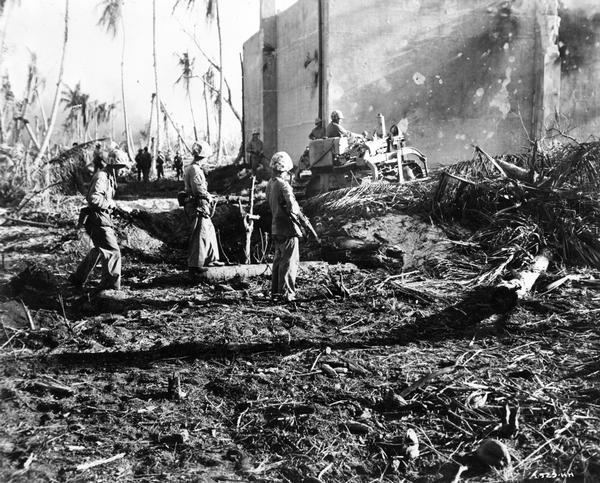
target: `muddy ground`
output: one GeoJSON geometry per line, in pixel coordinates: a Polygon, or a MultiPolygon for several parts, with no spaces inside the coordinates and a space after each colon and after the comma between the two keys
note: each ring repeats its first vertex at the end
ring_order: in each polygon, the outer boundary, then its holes
{"type": "MultiPolygon", "coordinates": [[[[185,275],[183,249],[156,245],[159,255],[144,257],[144,239],[123,247],[124,300],[96,297],[92,287],[81,291],[66,286],[65,279],[85,251],[87,241],[77,238],[73,225],[77,202],[60,199],[45,210],[31,210],[22,216],[52,226],[1,226],[3,256],[0,343],[1,373],[0,481],[252,481],[313,482],[363,481],[600,481],[600,349],[597,319],[600,310],[599,273],[552,266],[553,274],[541,280],[533,294],[514,307],[489,288],[474,288],[471,278],[458,278],[451,269],[439,278],[417,267],[402,274],[335,264],[300,272],[298,303],[274,304],[268,298],[269,275],[223,284],[192,284],[185,275]],[[512,464],[498,470],[486,466],[474,455],[482,440],[496,438],[507,446],[512,464]],[[582,276],[545,294],[546,285],[568,273],[582,276]],[[411,457],[405,437],[411,428],[419,440],[419,456],[411,457]]],[[[145,197],[134,190],[127,199],[145,197]]],[[[468,268],[476,275],[478,261],[468,268]]]]}

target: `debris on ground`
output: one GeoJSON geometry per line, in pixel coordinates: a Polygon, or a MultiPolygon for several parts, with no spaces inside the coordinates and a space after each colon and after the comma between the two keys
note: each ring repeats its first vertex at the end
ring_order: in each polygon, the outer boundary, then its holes
{"type": "MultiPolygon", "coordinates": [[[[598,144],[590,143],[495,159],[477,149],[473,160],[448,167],[425,180],[403,184],[373,183],[327,193],[303,203],[324,244],[302,243],[304,265],[298,277],[298,298],[293,302],[270,301],[270,273],[257,270],[255,276],[191,281],[185,269],[186,225],[168,182],[153,188],[132,182],[120,204],[124,214],[116,223],[122,246],[124,287],[121,293],[98,292],[97,276],[83,289],[68,287],[67,278],[89,247],[89,240],[74,227],[81,196],[51,195],[46,205],[33,201],[20,212],[21,219],[52,224],[53,228],[9,222],[3,241],[3,289],[0,299],[1,409],[4,423],[0,431],[0,479],[22,481],[70,479],[172,481],[523,481],[551,471],[576,481],[600,479],[597,376],[600,341],[596,319],[600,309],[598,251],[598,144]]],[[[243,257],[244,232],[239,207],[248,196],[237,190],[221,196],[215,219],[231,272],[243,257]]],[[[269,267],[268,217],[262,217],[252,240],[255,266],[269,267]]]]}

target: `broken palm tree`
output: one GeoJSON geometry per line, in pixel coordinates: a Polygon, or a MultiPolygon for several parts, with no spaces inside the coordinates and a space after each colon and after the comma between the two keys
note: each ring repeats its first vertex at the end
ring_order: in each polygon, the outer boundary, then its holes
{"type": "Polygon", "coordinates": [[[476,279],[479,284],[489,284],[497,280],[506,269],[526,266],[525,270],[509,284],[521,295],[528,291],[537,277],[547,267],[551,256],[565,263],[600,267],[600,198],[599,194],[600,142],[579,144],[573,143],[557,146],[545,152],[535,149],[527,156],[515,158],[521,166],[502,160],[495,160],[478,147],[473,160],[453,165],[443,171],[433,198],[433,210],[438,220],[457,221],[474,230],[470,241],[479,244],[487,253],[491,252],[496,266],[476,279]]]}

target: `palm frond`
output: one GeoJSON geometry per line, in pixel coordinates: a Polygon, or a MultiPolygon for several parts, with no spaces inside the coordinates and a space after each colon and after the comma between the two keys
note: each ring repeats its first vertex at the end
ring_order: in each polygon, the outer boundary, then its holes
{"type": "Polygon", "coordinates": [[[119,28],[119,24],[121,20],[122,14],[123,0],[103,0],[98,6],[103,8],[102,13],[97,25],[104,27],[107,33],[114,37],[117,35],[119,28]]]}

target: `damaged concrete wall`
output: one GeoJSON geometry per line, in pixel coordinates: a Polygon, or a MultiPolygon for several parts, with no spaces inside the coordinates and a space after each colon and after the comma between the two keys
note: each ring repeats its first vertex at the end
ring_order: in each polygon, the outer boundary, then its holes
{"type": "Polygon", "coordinates": [[[319,86],[318,67],[319,63],[318,20],[318,0],[305,0],[297,3],[278,15],[277,81],[278,89],[278,150],[286,150],[296,162],[308,144],[308,134],[314,126],[314,119],[318,116],[319,86]]]}
{"type": "Polygon", "coordinates": [[[479,144],[491,153],[515,152],[528,144],[523,126],[532,127],[532,110],[536,75],[533,60],[535,45],[535,0],[529,0],[409,0],[400,2],[393,0],[372,0],[367,9],[361,0],[331,0],[329,7],[329,109],[338,108],[344,111],[347,127],[355,131],[372,130],[376,127],[378,111],[386,115],[387,125],[396,121],[407,131],[409,143],[422,149],[434,164],[445,164],[470,157],[473,144],[479,144]]]}
{"type": "MultiPolygon", "coordinates": [[[[560,89],[560,112],[554,127],[580,140],[586,140],[592,135],[597,137],[600,133],[600,53],[600,3],[596,0],[564,0],[558,10],[560,21],[558,44],[560,55],[561,82],[560,89]]],[[[548,119],[547,127],[553,126],[552,120],[548,119]]]]}
{"type": "Polygon", "coordinates": [[[278,34],[277,28],[278,16],[277,0],[263,0],[261,3],[261,31],[263,36],[262,55],[262,66],[263,126],[261,133],[264,145],[264,153],[268,157],[277,150],[278,136],[278,128],[277,107],[279,99],[277,81],[277,58],[278,34]]]}
{"type": "Polygon", "coordinates": [[[251,133],[255,129],[263,130],[262,108],[263,104],[262,87],[263,66],[262,57],[262,47],[263,43],[262,32],[260,31],[244,43],[243,50],[244,76],[243,108],[244,110],[244,139],[247,146],[251,138],[251,133]]]}
{"type": "MultiPolygon", "coordinates": [[[[529,146],[528,136],[540,138],[558,121],[560,129],[583,139],[597,133],[600,126],[600,90],[597,86],[600,70],[600,2],[595,0],[389,0],[325,0],[323,29],[325,40],[324,108],[327,114],[333,109],[341,109],[346,116],[345,126],[357,132],[372,131],[378,128],[377,113],[386,115],[387,126],[396,121],[407,132],[409,144],[420,148],[429,158],[432,165],[451,163],[471,156],[472,144],[478,144],[492,154],[515,153],[529,146]]],[[[307,136],[318,111],[318,0],[299,0],[287,9],[276,13],[276,103],[270,107],[261,99],[265,137],[274,136],[273,149],[286,149],[296,161],[307,144],[307,136]]],[[[271,67],[263,62],[263,70],[271,67]]]]}

